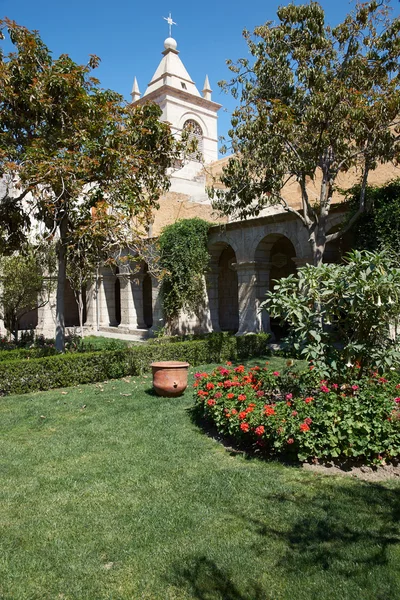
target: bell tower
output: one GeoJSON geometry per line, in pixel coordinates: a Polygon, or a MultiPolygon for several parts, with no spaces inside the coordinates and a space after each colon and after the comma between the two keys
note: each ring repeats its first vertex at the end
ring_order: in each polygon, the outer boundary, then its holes
{"type": "MultiPolygon", "coordinates": [[[[198,140],[198,151],[202,156],[202,161],[206,164],[218,160],[217,112],[222,106],[211,100],[211,90],[207,75],[201,95],[179,56],[176,40],[170,36],[164,42],[163,56],[144,94],[140,96],[138,84],[135,77],[132,93],[132,100],[134,104],[140,104],[150,101],[159,105],[162,111],[162,120],[170,123],[173,132],[181,133],[185,128],[198,140]]],[[[190,179],[191,172],[200,171],[202,165],[198,160],[193,159],[179,171],[174,173],[174,177],[182,177],[190,179]]],[[[174,24],[170,16],[167,21],[170,26],[174,24]]]]}

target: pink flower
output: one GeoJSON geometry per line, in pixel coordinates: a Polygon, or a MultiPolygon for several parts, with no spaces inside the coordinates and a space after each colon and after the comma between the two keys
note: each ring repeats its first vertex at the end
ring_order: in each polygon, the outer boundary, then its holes
{"type": "Polygon", "coordinates": [[[398,404],[400,403],[400,397],[397,397],[393,400],[398,404]]]}
{"type": "Polygon", "coordinates": [[[287,442],[288,444],[292,444],[294,443],[294,439],[292,438],[288,438],[287,442]]]}
{"type": "Polygon", "coordinates": [[[256,396],[259,397],[260,397],[264,396],[264,392],[263,390],[259,390],[256,392],[256,396]]]}
{"type": "Polygon", "coordinates": [[[294,396],[290,393],[286,395],[286,400],[291,400],[293,397],[294,396]]]}
{"type": "Polygon", "coordinates": [[[199,379],[203,376],[202,375],[200,372],[196,372],[198,373],[195,373],[194,377],[197,379],[199,379]]]}
{"type": "Polygon", "coordinates": [[[320,388],[321,391],[325,393],[329,393],[330,390],[329,389],[326,385],[321,385],[320,388]]]}
{"type": "Polygon", "coordinates": [[[357,385],[353,385],[351,386],[353,391],[355,391],[359,389],[359,386],[357,385]]]}
{"type": "Polygon", "coordinates": [[[222,393],[220,392],[216,392],[215,394],[215,398],[216,398],[218,399],[222,397],[222,393]]]}
{"type": "Polygon", "coordinates": [[[294,410],[294,411],[291,412],[292,416],[297,416],[298,414],[298,412],[294,410]]]}
{"type": "Polygon", "coordinates": [[[308,425],[310,425],[312,423],[312,419],[308,417],[304,419],[304,423],[308,425]]]}
{"type": "Polygon", "coordinates": [[[280,374],[280,372],[278,371],[274,371],[273,374],[275,376],[279,376],[280,374]]]}
{"type": "Polygon", "coordinates": [[[333,385],[332,383],[332,388],[336,390],[336,388],[337,390],[339,386],[337,385],[339,384],[334,383],[333,385]]]}

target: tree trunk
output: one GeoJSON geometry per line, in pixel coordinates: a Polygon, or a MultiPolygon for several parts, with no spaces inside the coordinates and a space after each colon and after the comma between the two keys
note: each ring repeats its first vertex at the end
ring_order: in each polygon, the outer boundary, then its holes
{"type": "Polygon", "coordinates": [[[322,264],[324,254],[326,245],[326,232],[324,226],[317,226],[313,233],[309,237],[313,258],[313,265],[318,266],[322,264]]]}
{"type": "Polygon", "coordinates": [[[61,220],[59,229],[60,237],[58,245],[57,257],[58,261],[57,289],[56,302],[56,322],[55,343],[56,349],[60,352],[64,352],[65,346],[65,305],[64,298],[66,275],[66,247],[67,219],[64,215],[61,220]]]}
{"type": "Polygon", "coordinates": [[[84,337],[83,324],[83,319],[84,305],[83,300],[82,287],[81,287],[78,293],[78,299],[79,319],[81,338],[83,339],[84,337]]]}

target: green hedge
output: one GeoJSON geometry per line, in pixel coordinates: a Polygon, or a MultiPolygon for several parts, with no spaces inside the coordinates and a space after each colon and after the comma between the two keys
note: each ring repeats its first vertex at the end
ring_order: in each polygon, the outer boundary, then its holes
{"type": "Polygon", "coordinates": [[[0,395],[17,394],[95,382],[131,375],[137,375],[150,370],[150,364],[155,361],[166,360],[188,361],[192,366],[229,360],[241,360],[254,356],[260,356],[267,353],[268,334],[262,334],[240,337],[229,336],[225,334],[212,334],[204,339],[181,342],[154,344],[147,343],[130,348],[110,351],[67,354],[28,360],[12,360],[0,362],[0,395]]]}

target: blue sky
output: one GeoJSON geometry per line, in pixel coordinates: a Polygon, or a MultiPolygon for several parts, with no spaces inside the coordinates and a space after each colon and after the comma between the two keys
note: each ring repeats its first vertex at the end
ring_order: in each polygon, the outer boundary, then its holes
{"type": "MultiPolygon", "coordinates": [[[[164,40],[168,35],[168,25],[163,19],[171,11],[173,19],[179,24],[173,28],[173,36],[177,40],[180,57],[198,88],[202,89],[205,75],[208,74],[213,92],[213,100],[224,105],[219,114],[219,134],[224,136],[229,128],[229,115],[235,106],[235,101],[220,91],[216,82],[229,78],[229,72],[225,64],[227,58],[235,59],[247,55],[247,47],[242,37],[243,27],[252,30],[257,26],[275,18],[277,8],[284,2],[275,0],[263,0],[220,2],[205,0],[194,2],[176,0],[143,2],[123,0],[70,0],[66,2],[50,0],[0,0],[0,15],[6,16],[31,29],[37,29],[55,57],[62,53],[68,53],[78,63],[86,63],[89,54],[97,54],[101,59],[101,64],[95,74],[100,79],[102,87],[114,89],[128,99],[134,76],[138,79],[140,89],[143,93],[160,60],[164,40]]],[[[339,23],[355,4],[346,0],[321,0],[330,24],[339,23]]],[[[399,15],[400,2],[392,0],[393,15],[399,15]]]]}

